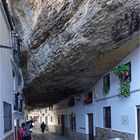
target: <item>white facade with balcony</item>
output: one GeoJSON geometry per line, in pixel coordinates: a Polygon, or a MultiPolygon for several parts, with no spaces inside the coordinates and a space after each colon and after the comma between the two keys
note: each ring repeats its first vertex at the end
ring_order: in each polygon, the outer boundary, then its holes
{"type": "MultiPolygon", "coordinates": [[[[15,134],[15,126],[17,125],[15,121],[15,119],[20,119],[18,120],[23,119],[23,111],[21,112],[22,114],[20,117],[18,113],[17,115],[14,110],[15,100],[14,93],[20,92],[20,95],[18,103],[19,107],[21,105],[20,100],[22,97],[22,92],[23,84],[22,75],[20,70],[18,66],[13,58],[13,47],[14,47],[12,43],[12,35],[11,33],[13,29],[10,20],[8,13],[8,10],[6,6],[6,1],[4,0],[0,0],[0,140],[14,140],[16,139],[15,134]]],[[[22,108],[24,109],[24,104],[23,102],[22,108]]]]}

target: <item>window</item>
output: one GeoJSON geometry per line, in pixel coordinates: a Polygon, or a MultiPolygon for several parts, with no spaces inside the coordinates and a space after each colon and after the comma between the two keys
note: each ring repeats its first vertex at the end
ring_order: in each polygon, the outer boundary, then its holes
{"type": "Polygon", "coordinates": [[[16,110],[17,112],[18,108],[18,94],[16,92],[14,102],[14,110],[16,110]]]}
{"type": "Polygon", "coordinates": [[[49,117],[45,116],[45,120],[46,126],[48,123],[48,118],[49,117]]]}
{"type": "Polygon", "coordinates": [[[89,99],[91,99],[91,104],[92,102],[92,92],[89,92],[87,96],[88,96],[89,99]]]}
{"type": "Polygon", "coordinates": [[[49,111],[53,111],[53,106],[49,106],[49,111]]]}
{"type": "Polygon", "coordinates": [[[4,132],[6,132],[12,129],[12,115],[11,108],[11,104],[4,102],[3,102],[4,116],[4,132]]]}
{"type": "Polygon", "coordinates": [[[45,113],[47,113],[47,107],[45,110],[45,113]]]}
{"type": "Polygon", "coordinates": [[[13,77],[15,77],[15,73],[14,70],[12,71],[13,77]]]}
{"type": "Polygon", "coordinates": [[[53,122],[53,117],[51,115],[50,121],[53,122]]]}
{"type": "Polygon", "coordinates": [[[23,110],[23,101],[24,100],[20,99],[20,103],[19,112],[22,112],[23,110]]]}
{"type": "Polygon", "coordinates": [[[107,128],[111,128],[111,107],[110,106],[108,107],[104,107],[103,112],[104,110],[103,114],[104,112],[104,127],[107,128]]]}
{"type": "Polygon", "coordinates": [[[109,91],[110,89],[110,74],[108,74],[104,76],[103,79],[103,90],[106,95],[109,91]]]}
{"type": "Polygon", "coordinates": [[[58,125],[62,124],[61,123],[60,115],[58,115],[58,125]]]}
{"type": "Polygon", "coordinates": [[[91,104],[93,101],[92,97],[93,99],[92,95],[92,91],[84,95],[84,104],[91,104]]]}
{"type": "Polygon", "coordinates": [[[13,91],[16,91],[16,79],[14,70],[12,71],[13,75],[13,91]]]}
{"type": "Polygon", "coordinates": [[[69,116],[70,124],[70,128],[75,131],[76,129],[76,114],[75,113],[71,113],[69,116]]]}

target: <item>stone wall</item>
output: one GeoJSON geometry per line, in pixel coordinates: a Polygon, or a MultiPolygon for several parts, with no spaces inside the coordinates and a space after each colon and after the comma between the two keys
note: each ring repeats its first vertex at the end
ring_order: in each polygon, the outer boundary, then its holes
{"type": "Polygon", "coordinates": [[[68,133],[69,137],[74,138],[72,139],[82,140],[86,140],[86,134],[76,132],[70,129],[68,129],[68,133]]]}
{"type": "Polygon", "coordinates": [[[126,139],[124,140],[134,140],[134,134],[122,132],[121,131],[117,131],[105,128],[102,128],[96,127],[96,131],[97,139],[95,140],[108,140],[108,138],[113,137],[122,137],[126,139]]]}
{"type": "MultiPolygon", "coordinates": [[[[79,133],[70,129],[66,128],[65,129],[64,136],[67,136],[73,139],[74,140],[86,140],[86,134],[79,133]]],[[[57,125],[54,126],[52,125],[47,126],[49,127],[49,131],[54,132],[59,135],[62,135],[62,130],[61,126],[57,126],[57,125]]]]}
{"type": "MultiPolygon", "coordinates": [[[[110,138],[125,138],[125,140],[134,140],[134,134],[130,133],[123,132],[119,131],[111,130],[112,129],[102,128],[96,127],[96,135],[95,140],[108,140],[110,138]]],[[[89,136],[85,134],[79,133],[70,129],[66,128],[65,127],[65,132],[64,136],[67,136],[73,139],[74,140],[78,139],[79,140],[87,140],[89,136]]],[[[52,125],[47,126],[49,127],[49,131],[52,132],[54,132],[59,135],[62,135],[62,131],[61,126],[57,126],[57,125],[54,126],[52,125]]]]}

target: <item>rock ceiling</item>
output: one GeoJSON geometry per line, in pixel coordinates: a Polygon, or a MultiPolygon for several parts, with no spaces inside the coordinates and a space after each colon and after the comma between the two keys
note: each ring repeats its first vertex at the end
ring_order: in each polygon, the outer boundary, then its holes
{"type": "Polygon", "coordinates": [[[23,40],[21,63],[22,69],[24,75],[25,83],[24,93],[27,100],[27,104],[31,106],[46,105],[53,104],[72,94],[77,94],[85,92],[91,89],[97,81],[106,72],[115,65],[131,51],[138,46],[139,40],[139,4],[138,0],[73,0],[12,0],[10,4],[11,4],[13,15],[19,33],[23,40]]]}

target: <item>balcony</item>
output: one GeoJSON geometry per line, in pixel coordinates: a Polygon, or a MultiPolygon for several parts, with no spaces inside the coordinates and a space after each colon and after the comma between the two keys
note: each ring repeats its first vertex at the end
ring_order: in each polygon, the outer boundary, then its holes
{"type": "Polygon", "coordinates": [[[15,92],[14,99],[14,111],[17,112],[23,112],[23,101],[22,97],[18,91],[16,94],[15,92]]]}
{"type": "Polygon", "coordinates": [[[13,54],[13,58],[16,64],[19,65],[20,61],[19,59],[20,51],[21,40],[20,40],[18,35],[14,30],[12,33],[12,40],[13,54]]]}

